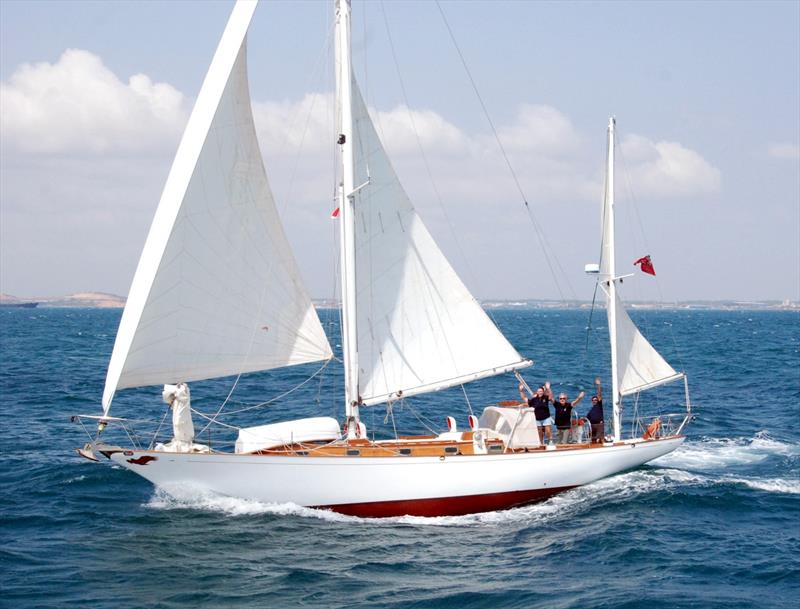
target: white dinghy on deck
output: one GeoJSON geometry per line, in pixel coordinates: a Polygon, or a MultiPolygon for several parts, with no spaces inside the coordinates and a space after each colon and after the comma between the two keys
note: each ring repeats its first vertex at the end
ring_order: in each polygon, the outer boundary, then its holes
{"type": "Polygon", "coordinates": [[[84,452],[103,455],[161,487],[192,485],[212,492],[261,501],[325,508],[359,516],[448,515],[502,509],[542,500],[554,494],[639,465],[671,451],[682,442],[685,417],[676,431],[668,420],[654,437],[622,439],[619,403],[624,395],[680,377],[641,335],[623,309],[616,290],[613,260],[613,122],[609,130],[609,168],[599,281],[609,295],[614,405],[614,441],[601,444],[542,446],[530,408],[489,406],[467,431],[450,430],[438,435],[369,440],[359,409],[519,370],[533,364],[516,351],[466,288],[429,233],[398,180],[370,118],[350,66],[350,0],[336,0],[336,65],[338,125],[343,366],[345,379],[343,429],[333,417],[314,417],[241,429],[233,452],[223,452],[194,442],[186,382],[331,359],[332,352],[284,234],[268,184],[254,128],[247,77],[246,35],[257,3],[238,0],[224,32],[178,150],[138,266],[109,365],[100,424],[104,428],[115,392],[127,387],[178,383],[167,390],[174,402],[185,386],[186,402],[180,413],[175,409],[174,439],[168,444],[125,448],[103,444],[97,434],[84,452]]]}

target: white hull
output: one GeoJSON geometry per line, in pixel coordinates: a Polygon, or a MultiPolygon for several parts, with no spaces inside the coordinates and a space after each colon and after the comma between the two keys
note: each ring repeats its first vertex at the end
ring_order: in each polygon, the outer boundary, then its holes
{"type": "Polygon", "coordinates": [[[270,503],[292,503],[302,506],[327,508],[338,512],[363,516],[394,516],[407,514],[429,516],[453,515],[507,508],[543,500],[554,494],[638,466],[674,450],[685,439],[681,436],[649,441],[631,440],[618,444],[580,449],[573,448],[502,454],[435,457],[345,457],[273,456],[226,454],[169,453],[157,451],[128,451],[111,453],[110,459],[167,491],[172,487],[191,487],[224,495],[270,503]]]}

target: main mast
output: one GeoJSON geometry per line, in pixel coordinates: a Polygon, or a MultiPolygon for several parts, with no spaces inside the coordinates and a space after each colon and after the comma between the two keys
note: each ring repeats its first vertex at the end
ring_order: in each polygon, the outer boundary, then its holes
{"type": "Polygon", "coordinates": [[[604,209],[603,264],[606,275],[608,303],[607,310],[611,356],[612,392],[613,416],[613,433],[615,442],[619,442],[621,438],[621,398],[619,388],[618,356],[617,349],[616,291],[615,244],[614,191],[614,168],[615,120],[612,116],[609,120],[605,202],[604,209]]]}
{"type": "Polygon", "coordinates": [[[340,232],[342,315],[342,345],[345,380],[345,397],[346,431],[349,438],[358,437],[359,405],[361,401],[359,388],[356,313],[355,245],[354,235],[355,213],[354,207],[355,183],[355,168],[353,138],[351,41],[351,9],[350,0],[336,0],[336,45],[337,55],[336,76],[340,125],[339,139],[342,167],[342,181],[340,185],[340,232]]]}

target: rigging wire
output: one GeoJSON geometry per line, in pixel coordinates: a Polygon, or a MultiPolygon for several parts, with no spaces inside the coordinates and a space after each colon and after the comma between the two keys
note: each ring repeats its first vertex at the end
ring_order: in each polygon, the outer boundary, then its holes
{"type": "MultiPolygon", "coordinates": [[[[316,93],[311,95],[311,104],[306,115],[305,121],[300,140],[296,147],[294,162],[287,189],[280,211],[284,212],[293,192],[297,170],[311,118],[317,99],[324,96],[316,93]]],[[[326,59],[330,56],[334,27],[332,21],[326,37],[309,74],[304,90],[308,91],[311,87],[311,82],[318,79],[326,59]]],[[[288,141],[301,109],[301,105],[299,105],[289,120],[281,142],[276,146],[276,151],[283,151],[287,146],[288,141]]]]}
{"type": "Polygon", "coordinates": [[[555,270],[554,264],[562,275],[571,295],[574,301],[577,298],[567,275],[564,271],[548,242],[545,233],[532,210],[517,175],[512,165],[478,88],[439,1],[435,0],[436,5],[469,80],[493,134],[503,158],[526,209],[527,214],[536,234],[546,262],[562,302],[567,302],[555,270]]]}
{"type": "MultiPolygon", "coordinates": [[[[222,415],[219,410],[213,415],[209,417],[208,415],[192,408],[193,412],[209,421],[207,425],[195,435],[200,435],[213,423],[223,424],[217,420],[220,416],[227,416],[241,413],[269,405],[289,395],[304,386],[325,370],[332,360],[332,359],[325,360],[322,366],[310,376],[297,385],[281,394],[269,400],[260,403],[236,410],[226,412],[222,415]]],[[[231,388],[228,398],[233,391],[231,388]]],[[[237,378],[234,388],[239,379],[237,378]]]]}
{"type": "MultiPolygon", "coordinates": [[[[638,224],[645,250],[649,252],[650,248],[639,210],[638,202],[633,189],[633,185],[630,174],[628,170],[628,165],[620,145],[618,148],[622,167],[622,172],[624,176],[626,185],[631,199],[633,211],[638,224]]],[[[685,370],[680,348],[675,337],[672,324],[670,322],[668,326],[670,338],[672,342],[675,354],[681,369],[685,370]]],[[[655,284],[659,295],[660,302],[663,304],[665,300],[660,280],[657,276],[653,276],[655,280],[655,284]]]]}
{"type": "MultiPolygon", "coordinates": [[[[588,365],[588,360],[589,342],[592,335],[592,323],[593,315],[596,304],[598,289],[600,286],[599,276],[595,282],[587,326],[587,331],[584,352],[584,366],[588,365]]],[[[608,177],[606,175],[606,183],[604,188],[602,212],[601,217],[601,227],[605,227],[607,205],[608,201],[607,183],[608,177]]],[[[599,254],[598,258],[601,271],[603,267],[605,245],[605,229],[601,230],[601,237],[599,247],[599,254]]],[[[608,151],[606,151],[606,166],[608,163],[608,151]]]]}
{"type": "Polygon", "coordinates": [[[433,435],[437,435],[437,432],[434,428],[435,423],[426,417],[423,418],[412,406],[403,400],[403,407],[407,406],[408,409],[411,413],[423,427],[433,435]]]}
{"type": "MultiPolygon", "coordinates": [[[[287,194],[279,211],[284,212],[291,196],[299,163],[300,153],[303,147],[310,122],[311,115],[318,95],[312,96],[312,102],[307,114],[305,123],[295,157],[295,160],[289,183],[287,194]]],[[[242,375],[241,371],[236,377],[227,395],[213,416],[209,417],[198,412],[198,414],[209,421],[196,435],[201,435],[210,425],[216,421],[229,401],[237,387],[242,375]]],[[[309,77],[309,81],[315,77],[321,66],[323,57],[327,54],[331,43],[331,36],[332,28],[328,29],[328,34],[309,77]]],[[[254,328],[252,332],[244,362],[248,360],[251,354],[258,328],[254,328]]],[[[283,140],[278,147],[279,151],[284,149],[288,140],[290,129],[286,129],[283,140]]],[[[263,303],[268,286],[263,285],[261,291],[260,303],[263,303]]],[[[296,115],[290,121],[290,125],[294,123],[296,115]]],[[[268,268],[272,267],[273,262],[271,260],[268,268]]]]}
{"type": "Polygon", "coordinates": [[[469,415],[474,415],[474,413],[468,396],[465,387],[463,383],[460,385],[469,410],[469,415]]]}
{"type": "MultiPolygon", "coordinates": [[[[403,100],[419,152],[436,199],[454,243],[470,277],[471,283],[475,284],[475,275],[455,230],[454,225],[447,211],[435,179],[416,124],[411,108],[407,91],[400,67],[388,20],[384,2],[380,1],[384,24],[394,65],[402,94],[403,100]]],[[[491,311],[487,311],[490,317],[494,321],[491,311]]]]}

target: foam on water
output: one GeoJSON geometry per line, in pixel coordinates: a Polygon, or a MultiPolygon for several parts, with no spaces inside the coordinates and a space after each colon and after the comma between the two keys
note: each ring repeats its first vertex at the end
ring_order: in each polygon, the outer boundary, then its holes
{"type": "Polygon", "coordinates": [[[782,478],[765,479],[735,478],[734,477],[721,479],[725,482],[744,485],[750,488],[763,491],[775,493],[796,494],[800,494],[800,480],[796,479],[780,479],[782,478]]]}
{"type": "MultiPolygon", "coordinates": [[[[630,472],[604,479],[557,495],[544,502],[512,509],[459,516],[428,517],[408,516],[378,519],[382,523],[394,523],[420,526],[455,527],[474,526],[498,526],[514,522],[533,523],[544,522],[556,514],[577,514],[591,509],[594,505],[607,501],[626,501],[641,495],[681,486],[714,483],[710,478],[675,469],[659,469],[630,472]]],[[[291,503],[276,504],[225,496],[187,485],[175,485],[168,489],[156,488],[146,507],[165,510],[178,509],[190,509],[220,513],[234,517],[266,514],[315,518],[333,522],[375,522],[376,519],[348,516],[329,511],[304,507],[291,503]]]]}
{"type": "Polygon", "coordinates": [[[336,522],[359,520],[355,518],[328,511],[304,507],[291,503],[269,503],[220,495],[209,491],[185,485],[172,486],[168,489],[156,488],[153,495],[145,505],[150,508],[166,510],[177,509],[190,509],[220,513],[230,516],[249,516],[267,514],[286,516],[297,516],[315,518],[336,522]]]}
{"type": "Polygon", "coordinates": [[[734,465],[754,464],[765,461],[772,456],[790,457],[800,455],[800,445],[781,442],[771,438],[763,431],[750,438],[705,438],[698,441],[687,441],[673,452],[651,462],[652,465],[683,468],[691,470],[710,471],[722,469],[734,465]]]}

